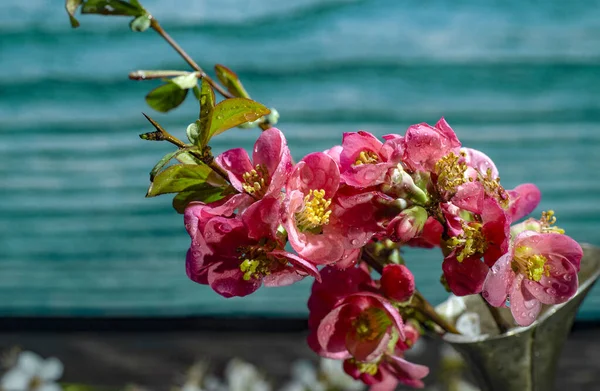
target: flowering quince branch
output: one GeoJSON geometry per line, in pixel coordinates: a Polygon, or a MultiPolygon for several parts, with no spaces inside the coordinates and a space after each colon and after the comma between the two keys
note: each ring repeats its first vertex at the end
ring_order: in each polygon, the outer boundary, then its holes
{"type": "Polygon", "coordinates": [[[485,153],[463,146],[451,126],[442,118],[433,126],[423,123],[410,126],[404,134],[388,134],[381,140],[366,131],[344,132],[340,145],[309,154],[294,164],[284,134],[274,126],[278,114],[251,99],[234,72],[219,64],[214,68],[221,85],[207,75],[136,0],[67,0],[66,5],[73,25],[79,25],[73,15],[80,6],[83,13],[132,16],[131,28],[138,32],[153,27],[184,59],[194,71],[139,71],[129,75],[133,79],[167,78],[165,83],[146,95],[147,104],[163,113],[179,106],[191,89],[200,105],[199,117],[185,129],[189,144],[179,140],[146,115],[156,131],[140,135],[145,140],[169,141],[178,149],[164,156],[151,171],[147,197],[173,193],[173,207],[184,216],[184,223],[192,241],[186,256],[186,273],[192,281],[209,286],[223,297],[248,296],[263,286],[274,287],[289,285],[308,277],[315,278],[308,302],[309,346],[322,357],[343,361],[344,371],[378,391],[393,390],[398,383],[420,388],[429,368],[406,361],[405,355],[425,328],[440,333],[458,333],[456,327],[438,314],[415,286],[414,276],[399,255],[405,246],[441,249],[442,284],[456,296],[481,295],[488,305],[501,333],[509,329],[496,309],[508,306],[517,325],[526,326],[534,322],[544,304],[564,303],[576,293],[582,248],[557,227],[553,211],[544,212],[540,219],[532,218],[519,222],[535,209],[542,195],[534,184],[523,184],[509,191],[501,185],[497,167],[485,153]],[[257,126],[263,128],[250,154],[242,148],[231,149],[213,157],[209,144],[212,138],[236,126],[247,128],[257,126]],[[217,104],[214,89],[226,98],[217,104]],[[382,276],[373,279],[371,267],[382,276]]]}

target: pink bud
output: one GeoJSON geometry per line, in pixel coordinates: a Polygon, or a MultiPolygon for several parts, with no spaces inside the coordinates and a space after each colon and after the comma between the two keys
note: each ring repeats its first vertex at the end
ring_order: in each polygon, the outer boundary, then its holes
{"type": "Polygon", "coordinates": [[[413,206],[413,207],[406,209],[388,223],[387,233],[391,240],[404,243],[414,238],[420,234],[428,217],[427,211],[423,208],[419,206],[413,206]]]}
{"type": "Polygon", "coordinates": [[[381,288],[385,296],[393,300],[401,302],[408,300],[413,295],[415,288],[414,276],[407,267],[403,265],[392,264],[384,267],[381,279],[381,288]]]}

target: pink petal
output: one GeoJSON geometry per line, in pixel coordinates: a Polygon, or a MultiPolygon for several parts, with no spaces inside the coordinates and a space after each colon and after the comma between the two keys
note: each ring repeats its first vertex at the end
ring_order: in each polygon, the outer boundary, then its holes
{"type": "Polygon", "coordinates": [[[350,186],[361,188],[365,188],[378,185],[384,182],[386,174],[390,166],[386,163],[381,163],[377,164],[364,164],[356,166],[350,166],[340,175],[343,182],[350,186]]]}
{"type": "Polygon", "coordinates": [[[510,306],[511,312],[516,322],[521,326],[529,326],[535,321],[541,309],[541,302],[531,294],[528,290],[524,289],[522,284],[524,277],[521,273],[515,277],[515,278],[510,291],[510,306]]]}
{"type": "Polygon", "coordinates": [[[520,219],[530,214],[538,205],[541,199],[541,191],[533,184],[528,183],[526,184],[521,184],[514,189],[508,191],[510,200],[509,209],[509,214],[511,221],[515,222],[520,219]]]}
{"type": "Polygon", "coordinates": [[[369,298],[372,304],[373,298],[379,306],[383,307],[392,322],[393,326],[398,330],[401,341],[405,339],[404,328],[404,323],[398,311],[388,300],[381,296],[377,294],[369,292],[362,292],[354,294],[348,296],[348,300],[358,299],[369,298]]]}
{"type": "Polygon", "coordinates": [[[317,339],[322,349],[323,349],[321,354],[323,357],[336,359],[346,359],[351,357],[351,356],[346,347],[346,335],[348,331],[348,325],[350,318],[345,322],[339,320],[344,318],[343,314],[347,312],[350,305],[344,304],[333,310],[323,318],[317,330],[317,339]]]}
{"type": "Polygon", "coordinates": [[[254,147],[253,154],[254,165],[258,164],[265,165],[270,176],[270,181],[268,189],[265,195],[272,195],[277,196],[285,184],[292,169],[291,155],[285,138],[282,132],[276,128],[271,128],[262,132],[254,147]]]}
{"type": "Polygon", "coordinates": [[[484,205],[484,201],[485,191],[482,184],[479,182],[469,182],[459,186],[456,193],[452,199],[452,203],[461,209],[463,209],[478,214],[482,212],[484,205]]]}
{"type": "Polygon", "coordinates": [[[491,169],[492,178],[496,178],[500,175],[492,159],[482,152],[475,149],[462,147],[460,151],[465,153],[465,163],[469,166],[475,169],[485,176],[487,174],[487,170],[491,169]]]}
{"type": "Polygon", "coordinates": [[[435,128],[439,129],[446,139],[446,142],[450,148],[457,148],[461,146],[461,144],[456,135],[454,131],[447,122],[443,116],[436,124],[435,128]]]}
{"type": "Polygon", "coordinates": [[[514,278],[514,272],[511,267],[512,254],[508,253],[498,259],[490,270],[484,282],[483,289],[483,296],[493,307],[500,307],[504,305],[514,278]]]}
{"type": "Polygon", "coordinates": [[[242,215],[242,219],[244,223],[248,228],[248,234],[252,239],[259,240],[264,238],[268,238],[272,239],[276,238],[278,226],[280,225],[281,219],[281,203],[278,198],[270,197],[266,197],[254,203],[247,208],[242,215]]]}
{"type": "Polygon", "coordinates": [[[332,198],[339,186],[339,178],[340,176],[339,169],[335,161],[327,154],[320,152],[315,152],[304,157],[295,167],[288,181],[287,186],[288,193],[293,190],[298,190],[306,195],[311,190],[325,190],[325,198],[332,198]]]}
{"type": "Polygon", "coordinates": [[[458,296],[463,296],[482,292],[484,282],[488,273],[489,269],[487,265],[481,261],[479,257],[469,257],[460,262],[452,254],[445,258],[442,265],[443,272],[449,287],[454,294],[458,296]]]}
{"type": "Polygon", "coordinates": [[[232,297],[242,297],[250,294],[254,292],[260,287],[262,282],[261,279],[252,278],[247,281],[242,278],[244,274],[239,268],[239,263],[232,265],[230,264],[226,266],[224,263],[218,263],[211,266],[208,273],[208,282],[214,291],[227,298],[232,297]]]}
{"type": "Polygon", "coordinates": [[[299,274],[293,267],[283,267],[283,268],[263,277],[263,284],[267,287],[275,287],[288,286],[293,284],[303,279],[305,277],[299,274]]]}
{"type": "Polygon", "coordinates": [[[200,252],[196,252],[191,249],[189,249],[186,255],[186,273],[188,277],[193,281],[200,284],[208,285],[208,268],[204,262],[204,255],[200,252]]]}
{"type": "Polygon", "coordinates": [[[277,258],[281,259],[285,259],[296,269],[315,278],[319,282],[321,282],[321,277],[317,268],[313,264],[306,260],[294,254],[281,250],[276,250],[269,253],[271,255],[277,258]]]}
{"type": "Polygon", "coordinates": [[[254,169],[247,152],[242,148],[236,148],[224,152],[215,158],[217,164],[227,171],[229,180],[236,190],[243,192],[243,182],[244,184],[243,174],[254,169]]]}
{"type": "Polygon", "coordinates": [[[400,377],[400,382],[404,379],[408,380],[411,379],[415,379],[419,380],[425,377],[429,374],[429,367],[409,362],[403,358],[395,356],[391,356],[389,361],[393,369],[395,369],[397,373],[400,377]]]}

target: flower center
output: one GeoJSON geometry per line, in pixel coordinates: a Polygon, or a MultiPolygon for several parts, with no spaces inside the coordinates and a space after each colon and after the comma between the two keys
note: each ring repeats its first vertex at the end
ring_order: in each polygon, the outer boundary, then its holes
{"type": "Polygon", "coordinates": [[[241,247],[237,251],[242,253],[239,257],[242,262],[239,267],[244,274],[243,279],[248,282],[252,278],[258,279],[270,274],[273,261],[267,254],[268,251],[272,251],[275,247],[274,243],[264,243],[266,244],[253,245],[241,247]]]}
{"type": "Polygon", "coordinates": [[[262,198],[265,194],[267,190],[269,183],[269,174],[265,166],[258,163],[253,170],[247,172],[242,175],[244,182],[242,185],[244,190],[248,193],[252,195],[257,198],[262,198]]]}
{"type": "Polygon", "coordinates": [[[493,178],[491,168],[488,168],[484,176],[481,172],[478,176],[478,180],[483,186],[485,190],[486,194],[496,199],[501,206],[505,209],[508,208],[509,202],[509,196],[505,189],[501,186],[499,177],[493,178]]]}
{"type": "Polygon", "coordinates": [[[356,160],[354,164],[354,166],[356,166],[364,164],[375,164],[379,161],[379,157],[378,156],[375,152],[369,151],[361,151],[356,160]]]}
{"type": "Polygon", "coordinates": [[[301,231],[313,230],[329,223],[331,199],[325,199],[325,190],[321,189],[319,190],[310,190],[308,194],[304,197],[303,207],[301,211],[295,214],[297,228],[301,231]]]}
{"type": "Polygon", "coordinates": [[[460,262],[469,257],[476,254],[482,254],[487,250],[488,244],[486,239],[482,231],[482,224],[478,223],[469,223],[461,222],[463,230],[462,234],[456,237],[452,237],[448,242],[448,245],[453,248],[463,247],[458,253],[456,258],[460,262]]]}
{"type": "Polygon", "coordinates": [[[513,260],[511,264],[513,271],[522,273],[530,280],[539,282],[543,276],[550,277],[550,267],[547,263],[547,258],[540,254],[535,254],[531,255],[531,248],[523,246],[516,249],[513,260]]]}
{"type": "Polygon", "coordinates": [[[363,362],[355,361],[355,364],[360,373],[365,373],[373,376],[377,374],[378,370],[379,364],[378,362],[363,362]]]}
{"type": "Polygon", "coordinates": [[[435,164],[435,171],[438,177],[437,182],[437,186],[438,190],[452,193],[456,192],[457,187],[468,182],[470,180],[465,176],[467,169],[467,165],[463,162],[459,162],[460,158],[459,156],[452,152],[442,158],[435,164]]]}
{"type": "Polygon", "coordinates": [[[352,325],[359,339],[365,341],[372,341],[384,333],[391,324],[391,322],[386,312],[378,308],[371,307],[363,311],[353,320],[352,325]]]}
{"type": "Polygon", "coordinates": [[[27,390],[33,390],[31,391],[37,390],[41,385],[42,387],[43,382],[41,378],[37,376],[35,376],[31,378],[28,385],[27,390]]]}
{"type": "Polygon", "coordinates": [[[542,216],[540,220],[541,226],[541,232],[546,233],[555,233],[564,234],[564,230],[558,227],[554,226],[557,220],[554,214],[554,210],[542,211],[542,216]]]}

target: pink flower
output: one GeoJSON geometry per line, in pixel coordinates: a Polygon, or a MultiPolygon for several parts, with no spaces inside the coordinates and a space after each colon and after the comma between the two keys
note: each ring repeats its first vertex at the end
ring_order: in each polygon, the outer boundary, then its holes
{"type": "Polygon", "coordinates": [[[290,153],[285,138],[280,130],[274,128],[270,128],[261,133],[254,147],[251,161],[246,151],[241,148],[232,149],[223,153],[216,158],[217,163],[226,170],[230,181],[234,188],[242,193],[247,193],[255,199],[271,196],[276,196],[282,189],[292,168],[290,153]]]}
{"type": "Polygon", "coordinates": [[[449,231],[454,236],[445,243],[452,251],[445,258],[442,265],[444,276],[452,292],[458,296],[480,293],[483,288],[483,284],[489,269],[503,255],[508,251],[510,234],[510,223],[505,212],[494,198],[485,198],[481,215],[477,215],[472,221],[466,221],[457,216],[460,211],[455,211],[447,205],[445,211],[449,231]],[[484,263],[479,259],[484,258],[484,263]]]}
{"type": "Polygon", "coordinates": [[[362,292],[350,295],[339,301],[333,309],[321,320],[316,331],[316,343],[310,345],[318,354],[326,358],[341,359],[353,358],[358,361],[367,362],[375,360],[382,356],[387,349],[390,341],[394,338],[404,339],[403,321],[398,312],[386,299],[374,293],[362,292]]]}
{"type": "Polygon", "coordinates": [[[216,216],[211,213],[211,206],[198,203],[190,204],[185,212],[185,224],[192,240],[186,259],[186,271],[190,279],[201,284],[208,284],[218,293],[226,297],[247,295],[258,289],[263,283],[267,286],[281,286],[293,283],[310,274],[319,280],[318,270],[308,261],[284,250],[285,244],[277,234],[277,228],[279,224],[281,202],[273,196],[254,203],[248,207],[242,215],[234,215],[230,217],[216,216]]]}
{"type": "Polygon", "coordinates": [[[383,183],[387,170],[399,162],[401,156],[400,147],[402,137],[393,135],[387,136],[387,140],[383,143],[370,133],[362,131],[343,134],[342,151],[339,156],[339,161],[341,176],[341,180],[348,185],[360,188],[364,188],[377,185],[383,183]]]}
{"type": "Polygon", "coordinates": [[[440,246],[441,238],[444,228],[440,222],[433,217],[430,216],[426,221],[423,228],[422,232],[415,238],[409,241],[408,244],[409,246],[425,248],[432,248],[440,246]]]}
{"type": "Polygon", "coordinates": [[[330,264],[341,260],[347,253],[343,243],[340,227],[329,223],[332,210],[332,200],[339,186],[339,169],[334,160],[328,155],[320,152],[307,155],[296,165],[287,183],[284,218],[283,224],[287,231],[290,244],[299,255],[315,264],[330,264]]]}
{"type": "Polygon", "coordinates": [[[522,326],[528,326],[535,320],[541,309],[541,304],[556,304],[566,302],[577,292],[578,280],[577,274],[583,253],[579,244],[569,237],[558,233],[539,233],[531,231],[526,231],[519,234],[515,239],[511,249],[507,254],[500,258],[492,268],[485,281],[483,289],[483,296],[492,306],[504,306],[507,297],[509,297],[511,312],[517,323],[522,326]]]}
{"type": "Polygon", "coordinates": [[[411,298],[415,290],[414,276],[406,266],[395,264],[385,265],[380,281],[381,285],[381,289],[385,297],[395,301],[402,302],[406,301],[411,298]]]}
{"type": "Polygon", "coordinates": [[[399,383],[415,388],[423,388],[424,384],[421,379],[429,374],[429,368],[422,365],[412,363],[404,359],[402,355],[395,355],[387,354],[379,363],[363,363],[350,359],[344,360],[344,369],[347,374],[358,380],[359,379],[366,384],[371,385],[370,391],[394,391],[399,383]]]}
{"type": "Polygon", "coordinates": [[[411,169],[417,171],[422,171],[433,172],[436,164],[441,158],[453,151],[457,153],[461,145],[455,133],[443,118],[438,121],[434,128],[424,123],[413,125],[409,127],[403,141],[403,162],[411,169]]]}

